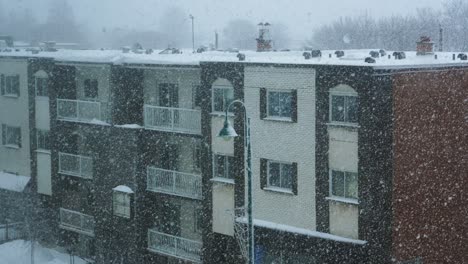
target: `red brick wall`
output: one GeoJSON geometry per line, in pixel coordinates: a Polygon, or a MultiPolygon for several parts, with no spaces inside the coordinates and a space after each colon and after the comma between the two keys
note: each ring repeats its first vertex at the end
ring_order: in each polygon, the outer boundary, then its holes
{"type": "Polygon", "coordinates": [[[395,155],[393,205],[393,255],[398,262],[423,257],[423,264],[468,263],[468,135],[468,71],[453,70],[449,71],[408,73],[394,75],[394,155],[395,155]]]}

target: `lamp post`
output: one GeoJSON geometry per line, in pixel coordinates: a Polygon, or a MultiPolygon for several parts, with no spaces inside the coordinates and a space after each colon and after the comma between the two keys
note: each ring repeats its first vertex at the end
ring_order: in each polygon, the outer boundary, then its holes
{"type": "Polygon", "coordinates": [[[194,29],[194,17],[191,13],[189,16],[191,20],[192,24],[192,41],[193,53],[195,53],[195,44],[194,29]]]}
{"type": "Polygon", "coordinates": [[[253,206],[252,199],[253,201],[252,188],[252,182],[251,155],[250,128],[250,119],[247,115],[247,110],[244,103],[240,100],[236,100],[231,102],[226,109],[224,125],[217,136],[227,140],[229,140],[238,136],[238,135],[230,123],[228,119],[228,111],[231,106],[236,103],[241,104],[244,108],[244,116],[245,120],[244,127],[244,146],[247,150],[247,152],[243,154],[246,155],[247,165],[247,179],[248,183],[247,202],[248,232],[248,264],[254,264],[254,233],[253,216],[252,212],[253,210],[253,206]]]}

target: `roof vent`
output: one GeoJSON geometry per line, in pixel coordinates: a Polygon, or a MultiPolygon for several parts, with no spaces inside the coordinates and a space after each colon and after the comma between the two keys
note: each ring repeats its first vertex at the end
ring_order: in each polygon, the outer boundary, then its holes
{"type": "Polygon", "coordinates": [[[158,53],[160,54],[180,54],[182,53],[179,49],[175,48],[168,48],[160,52],[158,53]]]}
{"type": "Polygon", "coordinates": [[[382,57],[386,56],[386,51],[382,49],[380,49],[379,52],[381,56],[382,57]]]}
{"type": "Polygon", "coordinates": [[[421,36],[419,41],[415,43],[417,43],[417,49],[416,47],[417,54],[418,56],[430,54],[433,54],[433,50],[434,42],[432,42],[430,37],[426,36],[421,36]]]}
{"type": "Polygon", "coordinates": [[[313,58],[322,57],[322,55],[321,50],[313,50],[312,49],[311,54],[313,58]]]}
{"type": "Polygon", "coordinates": [[[468,56],[466,54],[462,53],[458,54],[457,58],[459,58],[459,59],[464,61],[468,59],[468,56]]]}
{"type": "Polygon", "coordinates": [[[302,54],[306,60],[309,60],[311,58],[312,54],[308,52],[303,52],[303,54],[302,54]]]}
{"type": "Polygon", "coordinates": [[[372,58],[379,58],[380,57],[380,53],[377,51],[370,51],[369,54],[372,58]]]}
{"type": "Polygon", "coordinates": [[[335,56],[336,54],[337,58],[340,58],[344,56],[345,55],[344,51],[335,51],[335,56]]]}
{"type": "Polygon", "coordinates": [[[129,53],[131,49],[129,48],[131,47],[126,46],[124,47],[122,47],[122,52],[125,53],[129,53]]]}
{"type": "Polygon", "coordinates": [[[368,63],[376,63],[376,62],[375,58],[371,57],[367,57],[366,59],[365,57],[365,62],[368,63]]]}
{"type": "Polygon", "coordinates": [[[406,58],[406,56],[405,52],[394,52],[393,55],[394,56],[396,60],[401,60],[406,58]]]}
{"type": "Polygon", "coordinates": [[[244,56],[246,55],[242,53],[238,53],[237,56],[237,57],[239,60],[240,61],[245,61],[246,56],[244,56]]]}
{"type": "Polygon", "coordinates": [[[145,54],[152,54],[153,53],[153,49],[146,49],[145,52],[145,54]]]}

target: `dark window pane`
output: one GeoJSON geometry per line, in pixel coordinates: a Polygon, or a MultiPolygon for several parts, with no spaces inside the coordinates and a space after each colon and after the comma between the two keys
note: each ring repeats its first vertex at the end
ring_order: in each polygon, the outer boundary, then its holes
{"type": "Polygon", "coordinates": [[[220,155],[216,155],[215,158],[216,163],[215,170],[216,170],[215,177],[225,177],[225,156],[220,155]]]}
{"type": "Polygon", "coordinates": [[[346,97],[347,101],[346,100],[347,114],[347,122],[357,123],[358,121],[358,98],[354,96],[353,96],[346,97]]]}
{"type": "Polygon", "coordinates": [[[283,188],[292,189],[292,180],[293,168],[291,164],[282,164],[281,167],[281,187],[283,188]]]}
{"type": "Polygon", "coordinates": [[[345,197],[349,198],[353,198],[357,199],[358,197],[358,175],[359,174],[355,173],[346,172],[345,192],[345,197]]]}
{"type": "Polygon", "coordinates": [[[332,171],[332,195],[337,196],[344,197],[345,192],[344,189],[344,172],[336,171],[332,171]]]}
{"type": "Polygon", "coordinates": [[[280,111],[279,116],[284,117],[291,117],[291,93],[289,92],[281,92],[283,93],[279,93],[279,107],[280,111]]]}
{"type": "Polygon", "coordinates": [[[234,165],[234,159],[235,161],[234,157],[227,157],[227,164],[228,170],[227,168],[227,173],[226,177],[230,179],[234,179],[234,176],[232,168],[236,165],[234,165]]]}
{"type": "Polygon", "coordinates": [[[332,103],[331,110],[331,114],[332,120],[330,121],[345,122],[344,113],[345,107],[344,109],[345,101],[345,97],[343,96],[332,96],[332,100],[331,105],[332,103]]]}
{"type": "Polygon", "coordinates": [[[87,98],[97,98],[98,96],[98,81],[96,80],[92,80],[88,79],[84,81],[84,96],[87,98]]]}
{"type": "Polygon", "coordinates": [[[213,99],[213,110],[216,112],[221,112],[225,111],[224,106],[224,93],[223,89],[219,89],[215,88],[214,90],[213,99]]]}
{"type": "Polygon", "coordinates": [[[280,164],[278,163],[269,163],[269,186],[281,187],[280,186],[280,164]]]}
{"type": "Polygon", "coordinates": [[[279,93],[277,92],[269,92],[268,95],[268,115],[271,116],[279,116],[280,114],[280,108],[279,93]]]}

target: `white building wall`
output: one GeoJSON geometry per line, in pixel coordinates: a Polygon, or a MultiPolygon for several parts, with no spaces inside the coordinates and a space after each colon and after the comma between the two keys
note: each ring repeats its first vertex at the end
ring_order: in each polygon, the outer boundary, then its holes
{"type": "Polygon", "coordinates": [[[252,165],[254,184],[254,218],[311,230],[316,230],[315,189],[315,69],[299,68],[245,67],[245,101],[248,113],[251,119],[252,165]],[[260,189],[260,158],[264,158],[279,161],[298,163],[298,195],[287,194],[260,189]],[[298,123],[280,121],[260,120],[260,88],[287,90],[297,89],[298,123]]]}
{"type": "Polygon", "coordinates": [[[50,153],[36,152],[37,158],[37,192],[43,194],[48,195],[52,195],[51,169],[51,158],[50,153]]]}
{"type": "Polygon", "coordinates": [[[30,140],[29,117],[28,81],[28,65],[27,60],[19,59],[12,59],[4,58],[0,60],[0,74],[11,75],[20,75],[20,97],[14,97],[0,96],[0,124],[8,124],[6,125],[21,127],[21,134],[22,146],[20,149],[7,147],[0,145],[0,169],[21,175],[27,176],[31,176],[30,165],[30,140]]]}

